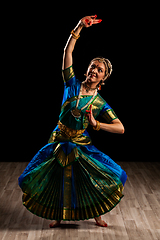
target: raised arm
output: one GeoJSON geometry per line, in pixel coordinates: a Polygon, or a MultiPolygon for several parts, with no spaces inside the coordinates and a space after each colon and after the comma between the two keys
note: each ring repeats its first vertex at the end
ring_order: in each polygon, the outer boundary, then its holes
{"type": "Polygon", "coordinates": [[[81,31],[83,27],[87,27],[85,28],[92,26],[94,24],[100,23],[103,20],[99,19],[96,19],[97,16],[95,15],[93,16],[87,16],[81,19],[75,28],[74,28],[73,32],[70,36],[64,49],[63,59],[62,68],[63,70],[69,67],[73,64],[72,53],[74,49],[76,41],[78,38],[81,31]]]}

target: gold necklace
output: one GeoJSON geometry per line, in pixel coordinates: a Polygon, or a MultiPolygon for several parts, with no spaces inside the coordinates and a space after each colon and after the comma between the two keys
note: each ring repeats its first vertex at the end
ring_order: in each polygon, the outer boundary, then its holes
{"type": "Polygon", "coordinates": [[[97,89],[97,87],[95,88],[91,88],[85,83],[84,82],[85,89],[86,87],[86,92],[93,91],[97,89]]]}
{"type": "Polygon", "coordinates": [[[81,86],[79,94],[77,100],[75,109],[71,110],[71,114],[76,118],[80,118],[81,116],[81,111],[87,107],[92,101],[97,94],[97,88],[94,89],[95,91],[92,97],[88,103],[83,107],[80,109],[78,109],[78,106],[80,99],[83,86],[83,84],[81,84],[81,86]]]}

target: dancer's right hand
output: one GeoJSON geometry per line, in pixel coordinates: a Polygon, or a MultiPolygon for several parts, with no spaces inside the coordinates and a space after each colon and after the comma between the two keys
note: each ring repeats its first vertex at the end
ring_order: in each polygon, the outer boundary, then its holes
{"type": "Polygon", "coordinates": [[[93,15],[91,16],[87,16],[81,19],[80,21],[81,25],[82,25],[87,28],[93,25],[93,24],[97,24],[101,22],[103,20],[101,19],[96,19],[97,17],[97,15],[93,15]]]}

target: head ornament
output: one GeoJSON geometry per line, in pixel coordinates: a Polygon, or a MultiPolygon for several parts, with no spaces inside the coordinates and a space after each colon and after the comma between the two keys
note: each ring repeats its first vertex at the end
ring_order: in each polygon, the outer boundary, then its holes
{"type": "Polygon", "coordinates": [[[111,74],[113,69],[112,68],[112,64],[111,63],[108,59],[101,57],[97,57],[93,59],[92,60],[89,65],[94,61],[98,61],[104,63],[105,67],[106,71],[105,69],[105,74],[104,81],[109,78],[111,74]]]}

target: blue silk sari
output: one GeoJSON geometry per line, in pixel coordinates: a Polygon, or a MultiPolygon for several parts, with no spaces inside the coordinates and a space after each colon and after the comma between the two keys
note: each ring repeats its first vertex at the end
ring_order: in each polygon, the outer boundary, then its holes
{"type": "MultiPolygon", "coordinates": [[[[71,110],[75,108],[77,99],[81,86],[81,82],[77,79],[71,66],[63,71],[64,87],[64,93],[61,110],[59,117],[59,122],[50,137],[48,144],[38,151],[19,178],[19,185],[24,193],[22,199],[25,207],[34,214],[47,219],[62,220],[82,220],[97,217],[110,211],[119,203],[123,196],[123,187],[127,178],[125,171],[108,156],[96,148],[92,143],[89,135],[86,129],[89,123],[85,113],[89,106],[82,110],[80,118],[76,118],[71,114],[71,110]]],[[[98,93],[91,103],[94,117],[97,118],[100,114],[108,124],[117,117],[113,110],[98,93]]],[[[80,110],[90,100],[92,96],[82,95],[78,107],[80,110]]]]}

